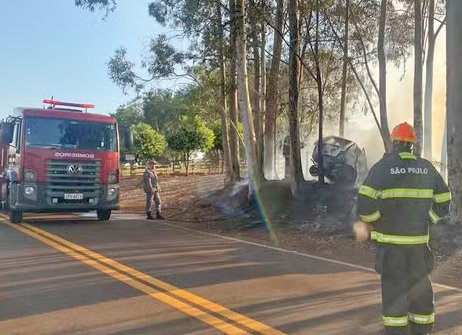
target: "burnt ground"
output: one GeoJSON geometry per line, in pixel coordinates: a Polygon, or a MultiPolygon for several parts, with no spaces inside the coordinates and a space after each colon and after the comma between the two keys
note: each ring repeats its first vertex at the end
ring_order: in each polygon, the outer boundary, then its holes
{"type": "MultiPolygon", "coordinates": [[[[247,197],[247,188],[244,182],[231,189],[224,189],[223,175],[185,176],[165,177],[161,179],[164,214],[167,219],[185,227],[229,236],[336,259],[367,266],[373,266],[373,244],[356,242],[352,234],[352,224],[357,221],[356,208],[356,190],[340,189],[333,186],[319,184],[315,182],[306,182],[301,185],[296,196],[292,197],[289,183],[285,181],[274,181],[266,182],[262,185],[258,198],[250,202],[247,197]]],[[[445,222],[435,227],[432,232],[433,240],[432,246],[438,266],[438,271],[435,280],[452,285],[461,285],[462,270],[460,264],[462,260],[462,225],[455,223],[445,222]]],[[[139,178],[122,180],[122,211],[144,213],[144,195],[139,185],[139,178]]]]}

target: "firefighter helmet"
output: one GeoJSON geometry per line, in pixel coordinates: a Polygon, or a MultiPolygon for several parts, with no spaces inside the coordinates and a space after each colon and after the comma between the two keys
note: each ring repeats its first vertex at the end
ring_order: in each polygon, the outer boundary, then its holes
{"type": "Polygon", "coordinates": [[[393,130],[391,134],[391,140],[394,141],[416,143],[417,139],[417,137],[414,129],[412,126],[405,122],[396,126],[393,130]]]}

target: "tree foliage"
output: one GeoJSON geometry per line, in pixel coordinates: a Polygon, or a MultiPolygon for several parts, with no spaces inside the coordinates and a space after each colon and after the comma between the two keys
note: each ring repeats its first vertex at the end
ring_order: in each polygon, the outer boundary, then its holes
{"type": "Polygon", "coordinates": [[[142,87],[141,83],[137,82],[137,77],[133,69],[135,64],[131,62],[126,59],[127,50],[123,47],[119,47],[121,48],[116,49],[113,56],[108,63],[108,73],[110,78],[117,86],[121,87],[124,93],[127,93],[128,88],[133,88],[137,91],[140,91],[142,87]]]}
{"type": "MultiPolygon", "coordinates": [[[[189,47],[187,51],[181,50],[173,46],[172,39],[163,34],[159,35],[151,40],[148,51],[141,65],[144,74],[134,73],[134,63],[128,60],[127,51],[123,46],[116,50],[108,63],[109,75],[114,82],[126,92],[131,88],[139,92],[150,83],[166,78],[179,77],[191,77],[194,66],[207,63],[217,66],[217,49],[224,43],[218,36],[216,23],[218,19],[214,9],[217,0],[206,0],[202,1],[192,0],[157,0],[148,5],[149,15],[155,19],[159,24],[183,31],[177,39],[189,38],[189,47]]],[[[91,0],[86,1],[92,3],[91,0]]]]}
{"type": "Polygon", "coordinates": [[[115,113],[111,114],[111,116],[116,118],[121,129],[129,128],[134,125],[144,122],[143,107],[139,100],[134,100],[118,107],[115,113]]]}
{"type": "Polygon", "coordinates": [[[160,79],[168,78],[174,76],[186,76],[187,73],[178,74],[177,69],[188,58],[187,54],[179,51],[170,44],[166,36],[161,34],[150,41],[149,50],[141,65],[146,73],[145,77],[139,74],[135,73],[134,68],[135,64],[127,59],[127,50],[122,46],[115,50],[114,54],[110,59],[108,63],[108,73],[113,82],[120,87],[125,94],[129,89],[133,89],[139,93],[147,84],[160,79]]]}
{"type": "Polygon", "coordinates": [[[189,112],[195,115],[199,115],[206,123],[211,124],[215,123],[219,119],[222,106],[220,100],[220,81],[218,69],[208,66],[196,66],[193,71],[194,76],[197,80],[196,85],[192,85],[187,89],[182,92],[185,99],[188,104],[189,112]]]}
{"type": "Polygon", "coordinates": [[[192,117],[184,116],[178,124],[169,131],[166,136],[168,145],[171,149],[183,153],[186,160],[188,160],[192,152],[198,150],[206,152],[213,148],[215,137],[214,131],[207,127],[204,121],[199,116],[192,117]]]}
{"type": "Polygon", "coordinates": [[[172,129],[168,132],[166,137],[169,148],[181,154],[186,166],[186,172],[188,175],[191,154],[195,151],[199,150],[205,152],[213,149],[215,139],[215,135],[212,129],[208,128],[203,120],[199,116],[191,117],[184,116],[176,127],[172,129]]]}
{"type": "Polygon", "coordinates": [[[103,9],[109,12],[113,11],[116,7],[116,0],[75,0],[75,5],[84,9],[85,9],[89,10],[93,12],[97,9],[103,9]]]}
{"type": "Polygon", "coordinates": [[[221,131],[221,125],[217,122],[215,122],[211,127],[212,132],[213,130],[214,136],[214,141],[211,150],[218,151],[222,151],[223,149],[223,139],[221,131]]]}
{"type": "Polygon", "coordinates": [[[132,130],[134,134],[134,150],[137,155],[139,159],[144,160],[152,159],[154,156],[162,154],[166,148],[166,144],[165,137],[158,132],[149,125],[142,122],[132,127],[132,130]]]}
{"type": "Polygon", "coordinates": [[[165,89],[160,89],[147,92],[142,96],[142,106],[144,117],[147,123],[160,132],[166,132],[173,123],[178,120],[184,115],[189,114],[189,103],[186,96],[188,92],[175,92],[165,89]]]}

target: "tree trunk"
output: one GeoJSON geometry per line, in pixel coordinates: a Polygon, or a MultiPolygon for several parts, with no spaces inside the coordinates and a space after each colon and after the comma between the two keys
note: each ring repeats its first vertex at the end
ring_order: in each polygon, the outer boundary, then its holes
{"type": "Polygon", "coordinates": [[[231,181],[232,177],[231,160],[231,156],[229,144],[229,136],[227,114],[226,87],[226,75],[224,53],[224,34],[222,20],[221,1],[216,1],[217,29],[219,37],[218,58],[220,70],[220,79],[221,107],[221,127],[223,146],[223,168],[225,172],[225,183],[227,184],[231,181]]]}
{"type": "Polygon", "coordinates": [[[350,0],[345,0],[345,26],[343,52],[344,52],[343,59],[342,82],[341,104],[340,109],[340,116],[339,135],[343,137],[345,133],[345,109],[346,105],[347,83],[348,66],[349,48],[349,16],[350,0]]]}
{"type": "Polygon", "coordinates": [[[323,124],[324,120],[323,109],[323,94],[322,77],[320,65],[319,52],[319,14],[319,0],[317,0],[316,21],[316,30],[315,53],[316,78],[318,93],[319,124],[318,131],[318,169],[319,173],[318,180],[321,183],[325,183],[325,179],[322,148],[323,146],[323,124]]]}
{"type": "Polygon", "coordinates": [[[433,89],[433,77],[434,57],[436,37],[434,29],[435,7],[435,0],[429,0],[428,23],[428,47],[426,63],[426,82],[425,87],[424,110],[424,128],[423,145],[424,157],[427,159],[432,160],[432,113],[433,89]]]}
{"type": "Polygon", "coordinates": [[[263,125],[262,114],[260,99],[262,94],[261,89],[262,72],[261,74],[262,66],[261,54],[262,46],[261,35],[259,31],[260,27],[255,16],[254,18],[253,16],[251,25],[253,48],[253,56],[254,60],[253,64],[254,68],[254,93],[252,97],[252,106],[256,135],[256,156],[258,171],[258,175],[263,175],[262,171],[263,165],[263,153],[260,149],[260,144],[262,147],[262,137],[260,136],[263,125]]]}
{"type": "Polygon", "coordinates": [[[254,125],[251,108],[248,83],[247,60],[246,30],[245,17],[245,0],[239,0],[236,2],[237,28],[237,69],[238,91],[238,96],[241,118],[243,124],[248,174],[249,184],[249,197],[254,197],[259,187],[260,177],[258,174],[256,155],[256,143],[254,125]]]}
{"type": "Polygon", "coordinates": [[[453,195],[452,214],[458,219],[462,219],[462,126],[462,68],[459,63],[462,58],[462,19],[462,1],[458,0],[447,1],[447,99],[447,120],[448,142],[448,179],[453,195]]]}
{"type": "Polygon", "coordinates": [[[238,121],[238,114],[237,110],[238,106],[237,99],[236,66],[236,44],[237,28],[236,19],[237,21],[235,10],[236,4],[235,0],[229,0],[231,28],[230,39],[230,60],[229,79],[230,121],[235,125],[230,127],[230,145],[231,167],[231,183],[240,180],[239,150],[239,135],[237,131],[238,121]]]}
{"type": "Polygon", "coordinates": [[[261,44],[260,53],[261,51],[260,60],[261,66],[260,75],[261,81],[260,79],[259,102],[259,113],[256,126],[257,145],[258,161],[259,173],[262,177],[264,174],[264,122],[264,115],[266,107],[265,104],[266,77],[266,26],[265,22],[262,22],[261,27],[261,44]]]}
{"type": "Polygon", "coordinates": [[[378,41],[378,48],[379,74],[379,89],[380,97],[379,95],[380,105],[380,119],[382,134],[383,137],[388,139],[387,143],[388,151],[390,151],[392,147],[390,137],[390,132],[388,123],[387,106],[387,90],[386,86],[387,80],[387,68],[385,50],[385,28],[387,16],[387,0],[381,0],[381,6],[378,41]]]}
{"type": "Polygon", "coordinates": [[[265,126],[264,135],[264,157],[265,175],[267,179],[273,179],[277,178],[276,167],[276,124],[278,111],[279,77],[282,49],[282,38],[279,32],[282,32],[284,21],[284,0],[277,0],[276,19],[274,35],[273,53],[266,94],[265,126]]]}
{"type": "Polygon", "coordinates": [[[185,162],[186,172],[186,176],[190,175],[189,174],[189,154],[186,154],[185,157],[185,162]]]}
{"type": "Polygon", "coordinates": [[[422,108],[422,83],[423,59],[422,20],[422,5],[421,0],[415,0],[415,30],[414,53],[415,58],[414,75],[414,126],[417,137],[417,142],[414,147],[414,153],[421,156],[422,149],[423,131],[422,108]]]}
{"type": "Polygon", "coordinates": [[[448,158],[448,154],[447,156],[448,150],[448,145],[447,140],[448,136],[447,127],[447,116],[445,115],[444,123],[443,138],[441,152],[441,167],[440,172],[444,180],[447,180],[448,158]]]}
{"type": "Polygon", "coordinates": [[[300,42],[299,37],[298,10],[298,0],[289,0],[288,7],[289,26],[290,36],[289,67],[289,116],[290,150],[290,165],[291,169],[290,174],[292,185],[292,193],[294,194],[298,189],[299,183],[304,181],[301,161],[298,108],[299,102],[299,62],[298,58],[300,42]]]}

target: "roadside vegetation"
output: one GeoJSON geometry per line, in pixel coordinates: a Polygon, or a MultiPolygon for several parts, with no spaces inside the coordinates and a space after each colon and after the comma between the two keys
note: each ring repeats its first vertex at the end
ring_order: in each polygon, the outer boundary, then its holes
{"type": "MultiPolygon", "coordinates": [[[[392,67],[404,70],[408,60],[413,57],[414,89],[408,95],[413,101],[414,124],[420,141],[415,152],[435,161],[431,146],[432,128],[433,65],[436,40],[446,25],[446,2],[442,0],[289,0],[230,0],[182,1],[154,0],[145,8],[156,23],[172,29],[171,33],[153,36],[140,69],[130,59],[130,51],[123,46],[114,51],[108,62],[109,77],[125,92],[136,92],[138,97],[118,109],[115,114],[122,127],[135,129],[138,137],[158,143],[146,144],[139,140],[134,150],[141,159],[151,156],[167,161],[180,160],[188,165],[193,153],[200,151],[209,159],[223,162],[226,188],[230,194],[240,187],[242,178],[248,179],[247,200],[264,208],[269,206],[263,200],[279,183],[275,180],[285,179],[290,191],[288,197],[293,205],[301,199],[316,201],[331,192],[321,165],[317,179],[319,184],[307,182],[306,161],[310,159],[301,155],[304,146],[332,134],[344,136],[348,120],[361,113],[370,114],[371,127],[376,127],[376,150],[384,152],[390,150],[390,132],[387,90],[387,72],[392,67]],[[158,89],[155,84],[171,78],[181,78],[184,85],[175,90],[158,89]],[[284,147],[288,148],[286,169],[280,167],[284,147]],[[179,41],[189,41],[188,47],[180,47],[179,41]]],[[[462,173],[460,165],[462,151],[455,148],[460,131],[449,133],[449,140],[441,158],[442,173],[447,171],[455,202],[452,209],[453,224],[462,217],[462,173]]],[[[100,9],[108,15],[117,8],[117,0],[77,0],[76,5],[92,11],[100,9]]],[[[455,111],[449,110],[447,120],[461,118],[455,111]]]]}
{"type": "MultiPolygon", "coordinates": [[[[356,219],[356,191],[329,185],[322,167],[316,180],[307,181],[306,145],[329,135],[345,136],[348,121],[361,114],[367,114],[370,126],[375,128],[375,147],[378,152],[387,152],[391,147],[387,86],[390,70],[397,67],[404,75],[407,63],[413,66],[413,90],[408,92],[413,104],[413,122],[420,140],[415,149],[416,153],[435,162],[448,179],[453,195],[452,215],[431,231],[438,259],[450,277],[460,279],[456,265],[460,262],[462,203],[462,149],[461,117],[457,94],[449,94],[447,115],[437,115],[433,106],[435,48],[442,31],[446,31],[447,38],[457,49],[457,19],[446,20],[446,0],[190,0],[153,0],[146,8],[154,21],[173,30],[168,34],[153,36],[140,73],[136,72],[129,51],[123,46],[116,50],[108,63],[109,76],[125,92],[137,92],[138,98],[120,107],[115,114],[121,125],[128,128],[143,122],[165,138],[167,145],[163,153],[153,152],[154,156],[185,161],[198,149],[224,164],[223,189],[195,194],[192,201],[175,217],[185,225],[235,236],[265,240],[271,244],[299,250],[310,249],[351,256],[348,245],[361,249],[351,238],[351,225],[356,219]],[[436,117],[443,118],[446,124],[441,157],[436,157],[432,149],[434,132],[432,120],[436,117]],[[180,78],[187,84],[176,90],[154,89],[159,80],[180,78]],[[195,132],[188,131],[191,121],[200,123],[195,132]],[[178,41],[189,41],[188,48],[180,48],[178,41]]],[[[76,5],[92,11],[100,9],[108,15],[117,8],[117,0],[75,0],[76,5]]],[[[448,92],[462,91],[456,75],[448,80],[448,92]]],[[[449,53],[449,63],[458,63],[449,53]]]]}

